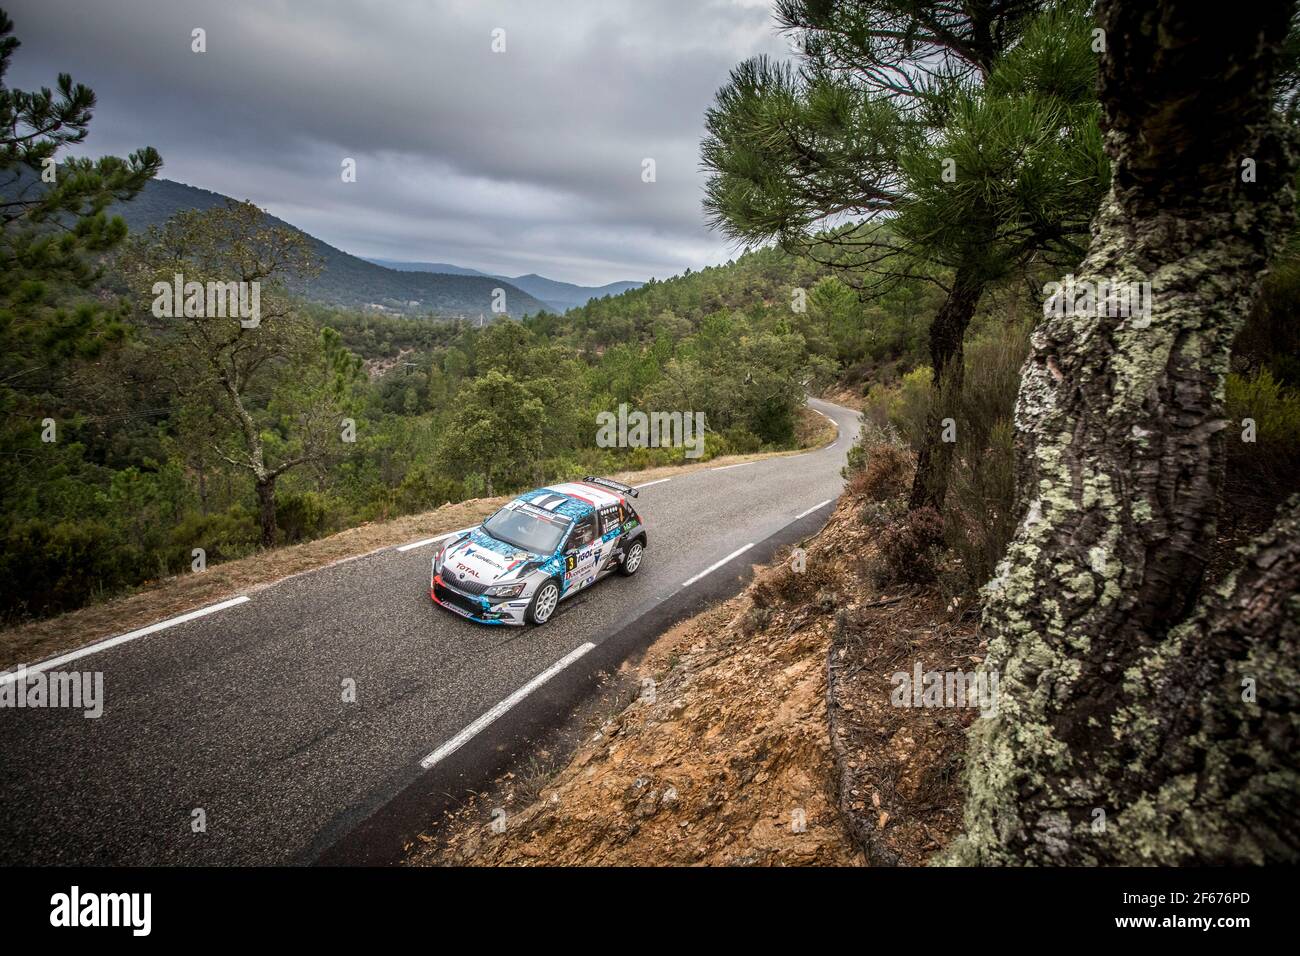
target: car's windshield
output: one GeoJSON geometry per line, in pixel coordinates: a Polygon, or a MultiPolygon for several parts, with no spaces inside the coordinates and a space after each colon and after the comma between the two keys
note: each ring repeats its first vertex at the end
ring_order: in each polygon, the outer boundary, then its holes
{"type": "Polygon", "coordinates": [[[483,523],[482,530],[492,537],[511,545],[539,554],[548,555],[554,553],[569,528],[569,520],[560,516],[545,515],[524,505],[501,509],[483,523]]]}

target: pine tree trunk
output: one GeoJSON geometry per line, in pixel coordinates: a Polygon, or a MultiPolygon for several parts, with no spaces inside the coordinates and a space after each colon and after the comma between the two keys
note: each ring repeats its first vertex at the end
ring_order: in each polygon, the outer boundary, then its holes
{"type": "Polygon", "coordinates": [[[917,465],[909,501],[909,511],[925,507],[943,508],[955,444],[943,441],[944,418],[955,417],[956,402],[962,386],[964,336],[984,290],[984,285],[975,269],[963,266],[956,271],[952,288],[930,325],[929,346],[933,377],[932,400],[928,411],[923,444],[918,452],[917,465]]]}
{"type": "Polygon", "coordinates": [[[1092,312],[1046,318],[1034,333],[1017,403],[1017,487],[1021,522],[987,595],[983,625],[991,644],[986,665],[999,673],[997,715],[972,727],[965,834],[948,853],[948,862],[1091,864],[1295,860],[1300,846],[1292,809],[1298,787],[1297,567],[1300,536],[1295,505],[1265,537],[1255,557],[1228,583],[1200,596],[1206,559],[1213,547],[1226,440],[1240,440],[1220,405],[1229,350],[1293,210],[1294,143],[1270,110],[1270,88],[1291,5],[1271,4],[1239,18],[1196,0],[1102,0],[1098,15],[1107,43],[1101,66],[1101,96],[1114,178],[1077,279],[1151,281],[1151,324],[1092,312]],[[1242,160],[1255,162],[1255,182],[1242,181],[1242,160]],[[1258,699],[1244,701],[1249,677],[1258,699]]]}
{"type": "Polygon", "coordinates": [[[274,547],[276,541],[277,529],[275,493],[275,477],[256,479],[255,486],[259,509],[259,522],[261,530],[261,543],[263,547],[274,547]]]}

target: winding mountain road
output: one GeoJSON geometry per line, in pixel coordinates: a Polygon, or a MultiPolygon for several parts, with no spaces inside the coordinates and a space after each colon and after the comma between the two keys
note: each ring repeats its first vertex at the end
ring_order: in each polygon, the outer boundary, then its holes
{"type": "Polygon", "coordinates": [[[78,709],[0,710],[0,863],[144,865],[390,863],[405,839],[429,821],[437,797],[483,784],[529,738],[557,724],[592,689],[597,671],[611,669],[669,625],[738,590],[750,566],[820,527],[843,486],[840,471],[858,428],[857,412],[810,398],[809,406],[835,421],[840,435],[832,446],[812,452],[693,472],[643,486],[636,506],[646,521],[650,544],[642,570],[629,580],[614,576],[565,602],[544,628],[489,628],[466,621],[432,604],[427,593],[433,543],[386,550],[281,581],[219,611],[92,652],[57,669],[104,673],[103,717],[87,720],[78,709]],[[355,681],[356,702],[344,702],[343,685],[355,681]],[[206,830],[194,833],[195,810],[201,810],[206,830]]]}

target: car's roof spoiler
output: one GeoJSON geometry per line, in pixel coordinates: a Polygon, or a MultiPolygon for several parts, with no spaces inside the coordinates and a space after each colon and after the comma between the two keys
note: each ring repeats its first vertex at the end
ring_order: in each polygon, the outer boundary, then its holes
{"type": "Polygon", "coordinates": [[[589,483],[605,487],[635,498],[639,496],[636,488],[612,479],[593,476],[585,476],[583,481],[589,483]]]}

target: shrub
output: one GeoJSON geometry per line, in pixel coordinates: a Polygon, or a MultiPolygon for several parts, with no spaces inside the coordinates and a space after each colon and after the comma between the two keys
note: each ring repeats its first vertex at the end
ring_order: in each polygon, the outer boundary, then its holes
{"type": "Polygon", "coordinates": [[[796,571],[793,564],[793,551],[786,554],[782,563],[767,571],[755,581],[751,588],[751,598],[755,607],[769,608],[781,603],[801,603],[819,592],[835,586],[835,569],[832,561],[823,555],[805,555],[802,570],[796,571]]]}
{"type": "Polygon", "coordinates": [[[314,491],[278,495],[276,509],[276,520],[281,540],[287,543],[293,543],[318,537],[326,528],[330,515],[330,508],[324,495],[314,491]]]}
{"type": "Polygon", "coordinates": [[[417,513],[433,509],[447,503],[463,500],[469,494],[464,484],[422,463],[409,470],[395,490],[393,496],[393,503],[398,512],[404,514],[417,513]]]}
{"type": "Polygon", "coordinates": [[[933,374],[929,366],[920,366],[906,374],[895,383],[874,385],[868,390],[864,403],[863,416],[881,431],[899,435],[914,450],[921,448],[933,387],[933,374]]]}
{"type": "Polygon", "coordinates": [[[763,443],[759,436],[740,425],[726,430],[723,434],[730,454],[750,454],[758,452],[762,449],[763,443]]]}
{"type": "Polygon", "coordinates": [[[998,419],[988,431],[979,454],[955,468],[949,490],[946,518],[947,530],[946,539],[956,559],[954,591],[973,592],[991,578],[1015,530],[1018,517],[1014,509],[1014,429],[1009,416],[998,419]]]}
{"type": "Polygon", "coordinates": [[[207,563],[236,559],[253,552],[260,542],[260,529],[252,513],[241,505],[233,505],[227,511],[205,515],[194,512],[186,514],[170,534],[170,548],[174,561],[170,568],[175,571],[188,568],[194,548],[204,548],[207,563]]]}
{"type": "Polygon", "coordinates": [[[847,489],[851,495],[863,497],[872,502],[883,502],[906,494],[910,488],[914,466],[912,457],[906,449],[895,443],[877,443],[861,449],[861,456],[865,461],[864,466],[851,479],[847,489]]]}
{"type": "Polygon", "coordinates": [[[1228,374],[1225,384],[1225,410],[1230,425],[1226,431],[1227,459],[1225,491],[1231,504],[1246,502],[1271,507],[1296,490],[1300,474],[1300,390],[1284,387],[1266,367],[1249,376],[1228,374]],[[1245,418],[1254,422],[1254,442],[1246,441],[1245,418]]]}
{"type": "Polygon", "coordinates": [[[944,540],[945,524],[943,517],[933,508],[925,507],[904,514],[896,520],[882,527],[877,537],[877,558],[873,569],[881,584],[896,583],[926,584],[936,580],[941,549],[944,540]]]}
{"type": "Polygon", "coordinates": [[[946,538],[957,560],[952,585],[956,591],[973,592],[990,579],[1015,529],[1014,494],[1014,409],[1020,381],[1020,371],[1029,349],[1029,327],[1017,324],[1005,324],[993,328],[967,346],[963,387],[956,405],[957,445],[945,504],[946,538]]]}
{"type": "Polygon", "coordinates": [[[5,582],[0,610],[6,618],[52,614],[80,606],[103,594],[147,576],[152,569],[146,566],[138,549],[125,547],[107,523],[95,520],[54,522],[36,518],[10,524],[4,531],[0,560],[0,578],[5,582]]]}

